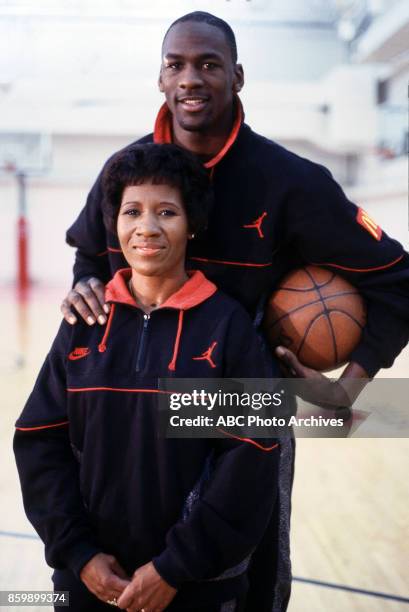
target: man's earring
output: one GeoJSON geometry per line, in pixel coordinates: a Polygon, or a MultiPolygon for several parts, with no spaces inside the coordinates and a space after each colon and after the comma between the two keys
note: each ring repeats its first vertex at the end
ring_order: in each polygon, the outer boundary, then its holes
{"type": "Polygon", "coordinates": [[[193,233],[189,234],[188,237],[189,239],[193,239],[195,238],[195,234],[193,233]]]}

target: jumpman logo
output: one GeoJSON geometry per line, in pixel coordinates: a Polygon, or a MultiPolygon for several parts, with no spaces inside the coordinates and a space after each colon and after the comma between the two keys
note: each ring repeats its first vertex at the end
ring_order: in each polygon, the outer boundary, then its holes
{"type": "Polygon", "coordinates": [[[207,360],[212,368],[215,368],[216,366],[212,359],[212,354],[217,344],[217,341],[214,341],[207,350],[202,353],[201,356],[191,358],[194,360],[207,360]]]}
{"type": "Polygon", "coordinates": [[[253,228],[257,229],[260,238],[264,238],[264,235],[261,228],[262,223],[264,219],[267,215],[267,212],[263,212],[262,215],[252,222],[251,224],[243,225],[244,228],[253,228]]]}

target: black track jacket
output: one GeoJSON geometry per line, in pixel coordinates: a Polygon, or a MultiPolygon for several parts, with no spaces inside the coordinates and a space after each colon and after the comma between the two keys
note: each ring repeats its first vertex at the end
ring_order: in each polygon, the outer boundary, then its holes
{"type": "Polygon", "coordinates": [[[241,306],[221,292],[197,270],[182,287],[148,317],[136,305],[127,288],[129,269],[119,271],[107,286],[106,299],[112,304],[108,324],[103,328],[79,322],[75,327],[63,322],[29,399],[17,423],[14,446],[27,516],[44,542],[47,562],[54,568],[70,568],[78,575],[84,564],[99,551],[115,555],[130,575],[141,565],[152,560],[158,571],[168,583],[180,589],[177,601],[225,601],[245,588],[245,573],[249,559],[268,523],[277,495],[279,448],[276,440],[239,441],[228,437],[216,439],[170,439],[158,435],[158,378],[265,377],[277,376],[248,315],[241,306]],[[209,475],[205,487],[203,481],[205,472],[209,475]]]}
{"type": "MultiPolygon", "coordinates": [[[[372,378],[381,367],[389,367],[409,339],[409,258],[399,243],[387,236],[365,212],[350,202],[326,168],[292,153],[276,143],[253,132],[244,122],[239,100],[236,119],[230,136],[222,150],[205,165],[211,172],[215,195],[215,205],[209,220],[209,229],[202,237],[189,243],[189,267],[200,269],[224,291],[239,301],[253,316],[262,306],[263,298],[275,289],[280,278],[291,269],[310,263],[325,267],[341,274],[354,284],[368,301],[368,318],[361,342],[351,356],[372,378]]],[[[117,238],[105,229],[101,206],[103,195],[99,176],[88,197],[86,206],[67,233],[67,242],[77,248],[74,280],[94,275],[107,283],[116,270],[126,265],[119,248],[117,238]]],[[[171,116],[165,103],[159,112],[154,132],[137,142],[171,142],[171,116]]]]}

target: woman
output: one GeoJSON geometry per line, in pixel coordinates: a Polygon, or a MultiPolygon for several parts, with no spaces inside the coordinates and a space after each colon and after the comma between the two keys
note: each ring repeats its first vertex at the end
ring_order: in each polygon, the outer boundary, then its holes
{"type": "Polygon", "coordinates": [[[117,231],[121,249],[131,268],[120,270],[107,285],[106,298],[111,310],[105,330],[81,323],[73,327],[63,322],[24,410],[17,422],[14,446],[27,516],[45,543],[46,561],[55,569],[53,577],[55,591],[70,591],[70,610],[87,612],[108,609],[112,604],[128,610],[237,611],[242,607],[247,586],[246,573],[249,559],[268,522],[276,494],[278,446],[274,441],[254,443],[228,439],[167,439],[158,436],[158,378],[265,377],[275,374],[245,311],[220,291],[200,273],[185,270],[186,243],[204,228],[211,194],[205,170],[191,155],[173,145],[146,144],[129,148],[113,157],[104,172],[106,222],[117,231]]]}

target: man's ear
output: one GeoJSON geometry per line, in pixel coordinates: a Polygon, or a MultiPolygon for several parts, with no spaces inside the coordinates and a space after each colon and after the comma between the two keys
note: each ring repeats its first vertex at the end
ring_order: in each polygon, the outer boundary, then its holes
{"type": "Polygon", "coordinates": [[[160,69],[158,80],[158,83],[159,91],[163,93],[164,91],[162,79],[162,69],[160,69]]]}
{"type": "Polygon", "coordinates": [[[244,85],[244,71],[242,65],[237,63],[234,68],[233,90],[237,93],[241,90],[244,85]]]}

